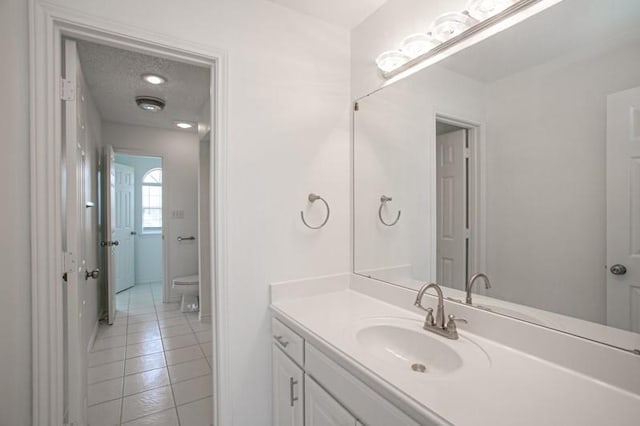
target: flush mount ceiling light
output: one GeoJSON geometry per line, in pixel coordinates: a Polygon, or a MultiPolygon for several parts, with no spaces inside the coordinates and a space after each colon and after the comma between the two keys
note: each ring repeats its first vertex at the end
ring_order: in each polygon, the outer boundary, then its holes
{"type": "Polygon", "coordinates": [[[411,58],[402,52],[398,51],[387,51],[378,56],[376,63],[379,69],[385,72],[389,72],[403,65],[409,61],[411,58]]]}
{"type": "Polygon", "coordinates": [[[436,46],[440,44],[440,42],[436,40],[428,34],[422,33],[418,33],[409,36],[404,39],[402,43],[401,52],[405,54],[410,58],[413,59],[429,51],[436,46]]]}
{"type": "Polygon", "coordinates": [[[512,0],[470,0],[467,5],[467,10],[470,16],[479,21],[482,21],[499,13],[511,6],[516,1],[512,0]]]}
{"type": "Polygon", "coordinates": [[[176,126],[182,129],[189,129],[193,127],[193,124],[188,122],[187,122],[180,121],[175,123],[176,126]]]}
{"type": "Polygon", "coordinates": [[[153,112],[159,112],[163,110],[166,104],[164,100],[160,98],[149,96],[139,96],[134,99],[138,107],[146,111],[153,112]]]}
{"type": "Polygon", "coordinates": [[[164,83],[168,80],[167,79],[159,75],[150,73],[146,73],[141,75],[141,78],[145,81],[151,84],[155,85],[159,85],[164,83]]]}
{"type": "Polygon", "coordinates": [[[463,13],[455,12],[450,12],[442,15],[435,19],[431,27],[431,32],[434,38],[442,42],[446,41],[457,36],[472,26],[475,22],[470,16],[463,13]]]}

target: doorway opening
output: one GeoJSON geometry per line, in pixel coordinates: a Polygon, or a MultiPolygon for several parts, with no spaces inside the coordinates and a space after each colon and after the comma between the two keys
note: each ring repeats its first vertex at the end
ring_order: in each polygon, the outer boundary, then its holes
{"type": "Polygon", "coordinates": [[[62,38],[63,123],[61,169],[65,178],[62,190],[64,255],[80,266],[68,271],[64,299],[65,380],[64,385],[65,424],[117,425],[137,421],[151,423],[213,424],[213,329],[211,319],[212,284],[210,258],[210,187],[211,68],[142,51],[134,51],[78,38],[62,38]],[[84,217],[91,206],[91,218],[84,217]]]}
{"type": "Polygon", "coordinates": [[[480,245],[482,230],[480,196],[481,180],[479,162],[479,141],[480,129],[478,125],[452,118],[438,115],[436,119],[436,213],[436,282],[444,286],[464,291],[470,276],[479,271],[482,263],[480,245]]]}
{"type": "Polygon", "coordinates": [[[163,251],[163,186],[162,157],[157,157],[116,153],[114,166],[115,174],[114,191],[108,195],[115,197],[111,201],[113,210],[110,240],[119,242],[114,259],[116,275],[115,279],[116,307],[121,306],[129,294],[128,290],[145,286],[156,301],[163,301],[164,258],[163,251]]]}

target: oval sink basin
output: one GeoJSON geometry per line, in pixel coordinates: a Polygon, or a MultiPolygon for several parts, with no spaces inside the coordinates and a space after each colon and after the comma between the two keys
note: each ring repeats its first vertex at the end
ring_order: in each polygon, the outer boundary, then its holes
{"type": "Polygon", "coordinates": [[[422,329],[422,324],[414,320],[394,318],[381,318],[367,321],[356,333],[356,340],[368,356],[372,357],[384,362],[388,367],[402,371],[429,375],[434,376],[451,374],[467,366],[481,367],[490,365],[487,355],[477,344],[462,336],[457,340],[451,340],[422,329]]]}

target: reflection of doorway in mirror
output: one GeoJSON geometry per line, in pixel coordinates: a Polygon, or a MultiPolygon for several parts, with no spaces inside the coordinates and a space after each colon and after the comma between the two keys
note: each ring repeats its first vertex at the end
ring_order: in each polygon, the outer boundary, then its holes
{"type": "Polygon", "coordinates": [[[472,194],[473,190],[472,156],[473,150],[471,145],[477,128],[439,117],[436,121],[436,222],[436,275],[438,284],[451,288],[464,290],[469,277],[474,270],[472,258],[473,212],[472,194]]]}
{"type": "Polygon", "coordinates": [[[612,94],[607,97],[607,269],[607,325],[635,332],[640,332],[640,87],[612,94]]]}

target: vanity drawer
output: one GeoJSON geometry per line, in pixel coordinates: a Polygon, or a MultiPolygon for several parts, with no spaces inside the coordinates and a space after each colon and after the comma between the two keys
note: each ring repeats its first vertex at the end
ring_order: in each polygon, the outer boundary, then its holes
{"type": "Polygon", "coordinates": [[[272,317],[272,336],[275,343],[278,346],[294,361],[300,366],[304,366],[304,339],[280,321],[272,317]]]}

